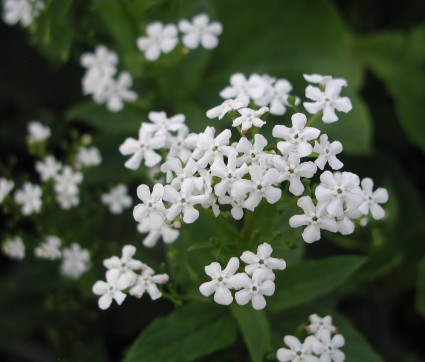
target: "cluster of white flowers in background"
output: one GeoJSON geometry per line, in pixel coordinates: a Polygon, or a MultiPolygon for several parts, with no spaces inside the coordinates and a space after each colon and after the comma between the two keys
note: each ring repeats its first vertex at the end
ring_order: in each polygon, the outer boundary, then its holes
{"type": "Polygon", "coordinates": [[[118,62],[118,55],[103,45],[96,46],[95,53],[82,53],[80,61],[82,66],[87,69],[82,81],[83,93],[87,95],[91,94],[95,103],[100,104],[106,103],[107,109],[112,112],[117,112],[123,109],[124,106],[123,101],[132,102],[137,99],[137,94],[129,89],[133,83],[132,77],[130,73],[123,71],[115,78],[114,77],[117,72],[116,66],[118,62]]]}
{"type": "Polygon", "coordinates": [[[104,310],[109,308],[114,299],[120,306],[127,296],[126,291],[131,295],[140,298],[146,291],[153,301],[163,296],[161,292],[158,288],[156,284],[165,284],[169,279],[167,274],[155,274],[154,270],[140,261],[132,258],[136,252],[136,248],[131,245],[125,245],[122,249],[122,258],[115,256],[104,260],[103,264],[108,270],[105,276],[107,281],[98,281],[94,284],[92,289],[93,293],[100,296],[98,303],[100,309],[104,310]]]}
{"type": "Polygon", "coordinates": [[[128,194],[128,187],[123,184],[119,184],[114,187],[107,193],[101,195],[101,201],[103,204],[108,206],[109,210],[112,214],[121,214],[124,210],[129,208],[132,204],[132,198],[128,194]]]}
{"type": "Polygon", "coordinates": [[[218,22],[211,23],[207,14],[199,14],[193,17],[192,22],[185,19],[180,20],[177,26],[173,24],[164,24],[158,21],[148,24],[146,28],[146,36],[139,37],[137,40],[137,46],[144,54],[147,60],[152,61],[158,59],[162,52],[165,54],[170,52],[175,48],[179,41],[178,36],[178,31],[182,32],[182,42],[188,49],[194,49],[201,45],[206,49],[214,49],[218,44],[218,37],[222,32],[222,25],[218,22]]]}
{"type": "Polygon", "coordinates": [[[259,310],[264,309],[266,305],[266,301],[264,297],[274,295],[275,287],[274,281],[275,277],[273,269],[282,270],[286,268],[286,264],[284,260],[271,257],[273,250],[268,243],[259,244],[256,255],[250,251],[245,251],[240,258],[246,264],[245,268],[245,272],[235,274],[239,267],[239,259],[235,257],[230,259],[226,268],[222,270],[219,263],[214,262],[205,267],[206,274],[212,278],[212,281],[203,283],[199,289],[202,294],[207,297],[214,293],[214,301],[219,304],[224,305],[230,305],[233,301],[233,297],[229,289],[236,290],[235,297],[236,302],[240,305],[245,305],[251,301],[254,309],[259,310]]]}
{"type": "Polygon", "coordinates": [[[344,337],[341,334],[331,335],[337,332],[337,328],[332,325],[332,319],[330,315],[323,318],[319,317],[316,313],[309,317],[311,324],[305,328],[310,335],[301,343],[299,339],[291,335],[284,336],[284,342],[290,348],[280,348],[277,352],[277,359],[281,362],[287,362],[291,361],[298,362],[304,361],[313,362],[332,362],[341,362],[345,360],[345,354],[339,349],[345,345],[344,337]]]}
{"type": "Polygon", "coordinates": [[[30,26],[34,18],[39,16],[41,11],[45,8],[45,4],[43,0],[3,0],[3,19],[6,24],[10,25],[14,25],[20,23],[22,27],[26,27],[30,26]]]}
{"type": "MultiPolygon", "coordinates": [[[[90,266],[90,252],[86,249],[82,249],[80,245],[76,243],[72,243],[70,247],[61,249],[62,245],[62,242],[59,237],[53,235],[45,236],[45,240],[38,245],[34,250],[35,256],[40,259],[57,260],[61,259],[60,272],[63,276],[74,279],[79,278],[83,273],[87,271],[90,266]]],[[[22,260],[25,256],[25,244],[20,236],[15,236],[15,237],[7,239],[2,243],[2,250],[4,254],[13,259],[22,260]]]]}

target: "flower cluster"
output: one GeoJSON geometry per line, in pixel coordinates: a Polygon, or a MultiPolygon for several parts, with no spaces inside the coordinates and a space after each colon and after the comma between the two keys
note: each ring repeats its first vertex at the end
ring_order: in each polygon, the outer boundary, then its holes
{"type": "Polygon", "coordinates": [[[193,17],[192,22],[185,19],[180,20],[177,26],[173,24],[164,24],[158,21],[148,24],[146,28],[146,36],[139,37],[137,40],[137,46],[144,54],[147,60],[152,61],[158,59],[162,52],[165,54],[170,52],[175,48],[179,41],[178,36],[178,31],[182,32],[182,42],[188,49],[194,49],[201,45],[206,49],[214,49],[218,44],[218,37],[222,32],[222,25],[218,22],[211,23],[207,14],[199,14],[193,17]]]}
{"type": "Polygon", "coordinates": [[[341,334],[331,335],[337,332],[337,328],[332,325],[332,319],[330,315],[323,318],[319,317],[316,313],[309,317],[311,324],[305,328],[311,334],[301,343],[299,339],[290,335],[284,336],[284,342],[290,348],[280,348],[277,352],[277,361],[284,362],[292,361],[297,362],[305,361],[316,362],[341,362],[345,360],[345,354],[339,349],[345,345],[344,337],[341,334]]]}
{"type": "Polygon", "coordinates": [[[212,281],[203,283],[199,289],[202,294],[207,297],[214,293],[214,301],[219,304],[228,305],[233,302],[233,297],[229,289],[236,290],[235,297],[236,302],[240,305],[245,305],[251,301],[254,309],[259,310],[264,309],[266,305],[266,301],[264,296],[270,296],[274,294],[275,288],[274,280],[275,278],[274,269],[282,270],[286,268],[286,264],[284,260],[271,257],[273,250],[268,243],[259,244],[256,255],[250,251],[244,251],[240,258],[246,264],[245,268],[245,272],[235,274],[239,267],[239,259],[235,257],[230,259],[226,268],[222,270],[219,263],[214,262],[205,267],[206,274],[212,278],[212,281]]]}
{"type": "Polygon", "coordinates": [[[136,248],[131,245],[125,245],[122,249],[122,254],[121,258],[114,256],[104,260],[103,264],[108,270],[105,276],[107,281],[98,281],[94,284],[92,289],[93,293],[100,296],[98,303],[100,309],[104,310],[109,308],[113,299],[121,306],[127,295],[126,289],[130,295],[140,298],[146,291],[154,301],[163,295],[156,285],[166,283],[169,279],[167,274],[155,274],[154,270],[140,261],[132,258],[136,252],[136,248]]]}
{"type": "Polygon", "coordinates": [[[124,106],[123,101],[132,102],[137,99],[137,94],[129,89],[133,82],[131,74],[123,70],[115,79],[114,77],[117,72],[116,66],[118,62],[118,55],[103,45],[96,46],[95,53],[83,53],[80,60],[82,66],[87,69],[82,81],[83,93],[87,95],[91,94],[95,103],[100,104],[106,103],[107,109],[112,112],[117,112],[123,109],[124,106]]]}
{"type": "Polygon", "coordinates": [[[22,27],[29,27],[33,21],[33,18],[38,17],[41,11],[45,8],[45,4],[43,0],[3,0],[3,19],[6,24],[10,25],[14,25],[20,23],[22,27]]]}
{"type": "MultiPolygon", "coordinates": [[[[62,242],[58,236],[50,235],[34,249],[34,253],[37,258],[51,260],[61,260],[60,269],[60,273],[64,276],[73,279],[78,279],[83,273],[87,271],[90,266],[90,254],[88,250],[82,248],[78,243],[73,243],[68,247],[62,248],[62,242]]],[[[22,260],[25,256],[25,244],[20,236],[16,236],[5,240],[2,244],[2,250],[4,254],[13,259],[22,260]]]]}

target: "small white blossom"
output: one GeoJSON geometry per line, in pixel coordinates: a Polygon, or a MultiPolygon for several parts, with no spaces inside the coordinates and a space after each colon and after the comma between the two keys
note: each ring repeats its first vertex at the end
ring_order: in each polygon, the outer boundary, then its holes
{"type": "Polygon", "coordinates": [[[150,248],[155,246],[160,238],[167,244],[173,243],[177,239],[179,235],[179,231],[175,229],[163,222],[160,228],[154,229],[151,228],[151,225],[148,219],[145,219],[137,225],[137,230],[141,233],[149,233],[143,241],[143,245],[150,248]]]}
{"type": "Polygon", "coordinates": [[[38,17],[41,11],[45,8],[45,3],[41,0],[3,0],[3,21],[9,25],[14,25],[20,23],[22,27],[28,27],[32,22],[34,17],[38,17]]]}
{"type": "Polygon", "coordinates": [[[76,157],[77,162],[83,166],[89,167],[98,165],[102,162],[102,158],[99,151],[96,147],[92,146],[90,147],[80,147],[78,150],[76,157]]]}
{"type": "Polygon", "coordinates": [[[169,276],[166,274],[160,274],[154,275],[154,271],[151,267],[147,267],[142,271],[141,275],[137,276],[137,279],[134,286],[129,291],[130,295],[134,296],[140,299],[144,293],[147,292],[153,301],[154,300],[159,299],[162,295],[156,284],[164,284],[169,281],[169,276]]]}
{"type": "Polygon", "coordinates": [[[62,275],[73,279],[78,279],[81,275],[87,271],[90,266],[90,252],[86,249],[82,249],[80,245],[76,243],[72,243],[69,248],[64,248],[62,252],[62,262],[60,266],[60,270],[62,275]]]}
{"type": "Polygon", "coordinates": [[[317,314],[313,314],[309,316],[309,321],[312,323],[306,327],[307,331],[310,333],[314,334],[322,330],[327,330],[332,333],[334,333],[338,330],[336,328],[332,323],[332,317],[328,315],[322,318],[317,314]]]}
{"type": "Polygon", "coordinates": [[[37,247],[36,247],[34,252],[36,257],[51,260],[60,259],[62,255],[61,249],[60,251],[61,245],[61,240],[56,236],[51,235],[46,237],[46,241],[42,243],[37,247]]]}
{"type": "Polygon", "coordinates": [[[113,269],[106,272],[106,282],[102,281],[98,281],[93,285],[92,292],[97,295],[101,296],[98,301],[99,309],[105,310],[109,308],[111,304],[113,299],[117,302],[118,306],[122,304],[126,297],[126,295],[121,291],[128,287],[128,280],[125,275],[121,275],[119,271],[115,269],[113,269]]]}
{"type": "Polygon", "coordinates": [[[272,154],[264,152],[264,149],[268,143],[265,137],[260,134],[256,134],[254,138],[254,143],[251,143],[247,138],[243,137],[241,138],[235,148],[238,153],[243,153],[243,156],[238,157],[237,161],[238,167],[244,163],[255,165],[259,165],[268,164],[272,165],[272,154]]]}
{"type": "Polygon", "coordinates": [[[244,163],[241,167],[237,168],[236,163],[236,156],[232,156],[228,158],[227,165],[221,164],[223,165],[218,164],[211,167],[211,175],[221,178],[221,181],[217,183],[214,187],[215,194],[218,196],[224,196],[228,191],[229,195],[233,184],[238,180],[242,178],[249,170],[248,166],[244,163]]]}
{"type": "Polygon", "coordinates": [[[286,140],[278,142],[277,146],[283,155],[288,155],[290,150],[295,149],[298,151],[300,157],[306,157],[312,153],[313,147],[308,142],[317,138],[321,131],[312,127],[306,127],[307,119],[303,113],[297,113],[291,116],[292,124],[292,129],[282,125],[276,125],[273,129],[273,137],[286,140]]]}
{"type": "Polygon", "coordinates": [[[229,260],[226,269],[222,270],[220,264],[216,262],[214,262],[205,267],[205,273],[212,278],[212,281],[203,283],[199,288],[201,294],[207,297],[214,293],[214,301],[219,304],[224,305],[228,305],[232,303],[233,297],[229,289],[232,289],[239,286],[241,282],[241,276],[247,275],[243,273],[235,274],[239,266],[239,262],[238,258],[234,257],[229,260]]]}
{"type": "Polygon", "coordinates": [[[201,190],[202,184],[202,179],[193,176],[197,172],[198,168],[197,162],[190,158],[187,162],[186,166],[183,168],[181,160],[177,158],[170,159],[161,166],[161,171],[166,174],[166,182],[168,183],[177,190],[180,190],[182,184],[184,180],[191,179],[195,181],[197,189],[201,190]]]}
{"type": "Polygon", "coordinates": [[[45,157],[43,161],[37,161],[35,165],[35,167],[37,171],[40,175],[41,180],[44,181],[44,182],[56,177],[58,173],[61,169],[62,168],[62,164],[56,160],[54,156],[49,155],[45,157]]]}
{"type": "Polygon", "coordinates": [[[315,336],[310,336],[305,339],[304,343],[301,343],[297,338],[293,336],[288,335],[283,338],[285,343],[290,349],[282,347],[277,352],[277,357],[278,361],[283,362],[290,362],[288,361],[297,362],[317,362],[320,360],[318,358],[312,355],[313,349],[313,344],[316,340],[315,336]]]}
{"type": "Polygon", "coordinates": [[[63,167],[62,172],[55,177],[55,183],[54,187],[55,191],[59,194],[74,194],[78,193],[78,185],[82,182],[83,178],[82,173],[73,170],[72,167],[67,165],[63,167]]]}
{"type": "Polygon", "coordinates": [[[161,22],[154,22],[147,25],[146,30],[147,36],[137,38],[137,46],[139,50],[144,52],[146,59],[150,61],[153,61],[159,58],[161,52],[165,53],[169,53],[174,49],[178,42],[177,36],[178,32],[177,27],[173,24],[168,24],[164,26],[161,22]]]}
{"type": "Polygon", "coordinates": [[[185,126],[179,130],[173,140],[169,152],[167,156],[167,160],[172,158],[177,157],[183,162],[187,162],[189,159],[196,145],[192,145],[191,138],[188,134],[189,130],[187,126],[185,126]]]}
{"type": "Polygon", "coordinates": [[[218,44],[218,40],[217,38],[222,32],[222,26],[219,22],[215,22],[209,23],[209,18],[207,14],[200,14],[193,17],[192,23],[184,19],[179,22],[178,26],[180,31],[184,34],[182,38],[182,41],[185,46],[191,49],[195,49],[201,44],[204,48],[209,49],[215,48],[218,44]]]}
{"type": "Polygon", "coordinates": [[[3,177],[0,177],[0,205],[13,188],[14,186],[14,182],[12,181],[10,181],[3,177]]]}
{"type": "Polygon", "coordinates": [[[14,195],[15,200],[18,204],[22,206],[21,212],[25,215],[29,215],[33,213],[39,213],[41,208],[42,203],[41,199],[42,193],[40,186],[31,184],[30,182],[25,182],[22,189],[16,191],[14,195]]]}
{"type": "Polygon", "coordinates": [[[356,192],[363,197],[363,201],[359,207],[359,210],[362,214],[367,215],[371,213],[374,219],[378,220],[383,218],[385,216],[385,212],[383,208],[378,204],[382,203],[386,203],[388,200],[388,191],[384,188],[379,188],[375,191],[373,191],[373,180],[370,178],[364,178],[361,182],[361,190],[356,188],[356,192]]]}
{"type": "Polygon", "coordinates": [[[165,208],[162,200],[165,199],[164,188],[162,184],[157,183],[154,186],[151,193],[148,186],[144,184],[138,186],[137,191],[137,195],[139,199],[143,202],[135,206],[133,212],[133,216],[136,221],[141,222],[145,219],[149,220],[151,228],[154,229],[159,229],[164,221],[166,208],[165,208]]]}
{"type": "Polygon", "coordinates": [[[322,171],[324,168],[327,162],[333,170],[337,170],[343,167],[343,163],[336,158],[336,155],[342,152],[343,146],[339,141],[335,141],[331,143],[328,141],[328,137],[325,133],[320,136],[320,144],[316,140],[314,145],[313,152],[320,154],[316,160],[315,159],[315,163],[322,171]]]}
{"type": "Polygon", "coordinates": [[[132,204],[132,198],[128,194],[128,189],[126,185],[122,184],[118,184],[118,185],[112,188],[109,192],[101,195],[101,200],[103,204],[109,206],[109,211],[114,214],[121,214],[125,209],[129,208],[132,204]]]}
{"type": "Polygon", "coordinates": [[[295,215],[290,218],[289,221],[290,226],[294,228],[301,226],[308,226],[303,230],[302,236],[305,242],[310,243],[319,240],[321,236],[320,229],[336,232],[338,231],[338,225],[334,217],[329,216],[326,210],[326,203],[320,202],[315,207],[312,200],[309,196],[305,196],[298,199],[297,204],[300,208],[302,208],[305,214],[301,215],[295,215]]]}
{"type": "Polygon", "coordinates": [[[262,77],[257,74],[251,74],[248,80],[243,73],[236,73],[231,76],[230,81],[231,85],[227,87],[220,92],[220,96],[225,99],[233,98],[237,98],[243,95],[248,96],[254,100],[261,98],[264,94],[268,85],[262,77]]]}
{"type": "Polygon", "coordinates": [[[246,251],[241,255],[240,259],[246,263],[245,271],[248,275],[252,275],[255,270],[260,269],[264,270],[266,273],[266,278],[270,280],[274,280],[275,276],[273,272],[274,269],[283,270],[286,268],[286,263],[283,259],[279,259],[271,257],[271,253],[274,251],[269,243],[264,243],[259,245],[257,249],[257,255],[250,251],[246,251]]]}
{"type": "Polygon", "coordinates": [[[81,55],[80,62],[82,66],[91,70],[96,69],[106,74],[113,75],[116,71],[116,66],[118,62],[118,57],[116,53],[109,50],[106,46],[102,45],[98,45],[93,53],[86,52],[81,55]]]}
{"type": "Polygon", "coordinates": [[[270,296],[274,294],[275,289],[275,285],[273,281],[268,278],[268,273],[263,269],[254,269],[251,279],[245,273],[240,276],[241,281],[239,285],[240,290],[235,293],[235,298],[236,302],[240,305],[244,305],[251,301],[252,301],[252,305],[255,310],[259,310],[264,309],[266,305],[266,301],[263,295],[270,296]]]}
{"type": "Polygon", "coordinates": [[[258,110],[254,110],[249,108],[242,108],[237,111],[242,115],[234,120],[232,125],[233,127],[242,126],[242,132],[247,132],[253,125],[260,128],[267,123],[259,118],[265,114],[265,113],[269,111],[269,107],[262,107],[258,110]]]}
{"type": "Polygon", "coordinates": [[[231,205],[232,209],[231,210],[231,214],[235,220],[241,220],[244,214],[243,208],[244,208],[245,197],[243,196],[239,197],[235,197],[226,195],[218,197],[218,202],[223,205],[231,205]]]}
{"type": "Polygon", "coordinates": [[[312,83],[319,84],[319,86],[324,88],[329,81],[333,79],[332,76],[328,75],[323,76],[318,74],[313,74],[307,75],[309,74],[304,74],[303,76],[307,82],[312,83]]]}
{"type": "MultiPolygon", "coordinates": [[[[264,95],[260,98],[255,101],[256,105],[261,106],[269,106],[271,114],[276,115],[282,115],[286,113],[286,108],[291,105],[288,102],[289,93],[291,92],[292,86],[288,80],[284,79],[278,79],[275,84],[268,87],[264,95]]],[[[299,105],[300,100],[297,96],[295,99],[295,105],[299,105]]]]}
{"type": "Polygon", "coordinates": [[[339,362],[343,362],[345,359],[345,355],[339,348],[343,347],[345,343],[344,337],[340,334],[335,335],[331,339],[331,334],[329,330],[322,330],[316,333],[317,340],[313,343],[312,348],[316,354],[320,355],[320,362],[332,362],[330,361],[339,362]]]}
{"type": "Polygon", "coordinates": [[[151,111],[148,115],[149,120],[153,123],[144,123],[143,126],[146,132],[148,132],[154,135],[154,137],[161,138],[164,140],[164,148],[170,148],[174,142],[174,138],[171,132],[176,132],[186,127],[184,123],[185,121],[185,116],[182,114],[178,114],[168,118],[165,112],[155,112],[151,111]]]}
{"type": "Polygon", "coordinates": [[[2,250],[4,254],[13,259],[15,259],[22,260],[25,256],[25,246],[23,242],[21,237],[17,236],[13,237],[15,238],[5,240],[2,245],[2,250]]]}
{"type": "Polygon", "coordinates": [[[44,125],[37,121],[33,121],[28,124],[29,140],[31,142],[40,142],[45,140],[50,137],[51,133],[51,131],[49,127],[44,125]]]}
{"type": "Polygon", "coordinates": [[[247,107],[250,101],[249,97],[246,95],[242,95],[235,99],[229,99],[225,100],[222,104],[211,109],[207,111],[206,116],[211,119],[216,118],[220,120],[229,112],[240,109],[240,108],[247,107]]]}
{"type": "Polygon", "coordinates": [[[136,271],[145,269],[146,265],[141,262],[142,261],[132,259],[136,252],[136,248],[131,245],[125,245],[122,249],[122,254],[121,258],[113,256],[103,261],[104,266],[108,269],[114,270],[118,270],[119,276],[124,275],[127,280],[127,287],[133,286],[136,281],[137,276],[136,271]]]}
{"type": "Polygon", "coordinates": [[[56,199],[62,209],[68,210],[75,206],[79,205],[80,201],[78,191],[76,192],[64,191],[62,192],[58,192],[56,195],[56,199]]]}
{"type": "Polygon", "coordinates": [[[306,110],[311,114],[315,114],[322,110],[323,110],[323,114],[322,119],[324,123],[331,123],[339,120],[335,113],[335,110],[341,111],[347,114],[352,108],[351,100],[347,97],[340,97],[339,95],[343,86],[347,86],[346,80],[342,79],[332,79],[327,82],[325,86],[325,90],[323,91],[316,87],[310,85],[305,89],[306,97],[313,100],[315,102],[304,102],[303,104],[306,110]]]}

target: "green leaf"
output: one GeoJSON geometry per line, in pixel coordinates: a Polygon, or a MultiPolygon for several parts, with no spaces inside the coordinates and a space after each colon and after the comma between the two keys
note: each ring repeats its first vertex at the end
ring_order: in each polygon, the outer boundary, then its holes
{"type": "Polygon", "coordinates": [[[252,361],[257,362],[257,361],[261,362],[265,353],[269,350],[271,341],[271,333],[269,323],[266,314],[262,311],[255,311],[250,305],[241,307],[235,304],[231,306],[232,313],[237,322],[242,335],[251,357],[252,361]]]}
{"type": "Polygon", "coordinates": [[[172,362],[191,361],[216,351],[227,347],[234,343],[237,334],[235,325],[227,313],[228,309],[209,304],[192,304],[184,307],[173,312],[167,316],[156,320],[142,332],[130,348],[124,360],[126,362],[144,361],[145,362],[154,361],[152,362],[163,361],[172,362]]]}
{"type": "Polygon", "coordinates": [[[397,32],[376,34],[361,38],[353,42],[352,47],[361,62],[372,70],[374,74],[384,82],[388,90],[394,98],[397,113],[402,126],[409,137],[415,144],[425,151],[425,124],[422,117],[425,112],[425,94],[422,90],[425,83],[425,71],[423,67],[425,60],[425,26],[423,25],[412,30],[409,34],[405,35],[397,32]]]}
{"type": "Polygon", "coordinates": [[[360,268],[365,261],[365,257],[355,256],[337,256],[315,261],[310,260],[300,262],[279,274],[276,281],[276,292],[270,299],[268,310],[273,311],[279,311],[304,303],[308,302],[328,293],[335,289],[348,279],[354,272],[360,268]]]}
{"type": "Polygon", "coordinates": [[[421,315],[425,318],[425,257],[423,257],[420,262],[418,268],[417,286],[416,303],[416,308],[421,315]]]}

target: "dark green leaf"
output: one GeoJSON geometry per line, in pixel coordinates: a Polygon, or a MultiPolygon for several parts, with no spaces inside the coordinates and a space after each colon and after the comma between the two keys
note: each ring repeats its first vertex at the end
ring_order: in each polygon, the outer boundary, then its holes
{"type": "Polygon", "coordinates": [[[419,264],[418,271],[417,286],[416,303],[416,307],[419,313],[425,318],[425,257],[423,257],[420,262],[419,264]]]}

